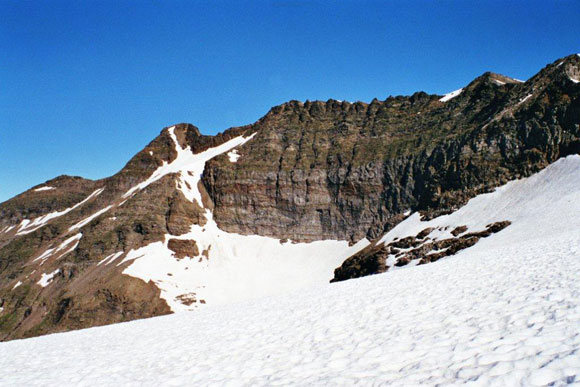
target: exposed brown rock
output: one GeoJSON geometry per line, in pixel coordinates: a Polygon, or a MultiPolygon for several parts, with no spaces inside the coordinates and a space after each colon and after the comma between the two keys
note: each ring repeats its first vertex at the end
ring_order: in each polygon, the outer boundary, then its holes
{"type": "Polygon", "coordinates": [[[413,236],[409,236],[409,237],[402,238],[392,242],[390,246],[395,248],[406,249],[417,246],[422,242],[418,240],[417,239],[417,238],[413,236]]]}
{"type": "Polygon", "coordinates": [[[178,236],[189,232],[192,224],[203,225],[206,223],[205,212],[196,202],[191,202],[186,199],[180,191],[176,191],[171,198],[169,203],[169,207],[167,215],[167,228],[170,234],[178,236]]]}
{"type": "Polygon", "coordinates": [[[498,232],[502,230],[511,224],[511,222],[509,221],[500,221],[502,222],[497,222],[487,225],[486,227],[489,232],[494,233],[498,232]]]}
{"type": "Polygon", "coordinates": [[[4,313],[0,318],[0,340],[37,336],[42,334],[72,330],[154,316],[169,313],[169,309],[165,302],[159,298],[159,289],[152,283],[147,283],[135,278],[119,275],[111,276],[103,275],[107,269],[91,269],[85,276],[63,281],[41,288],[35,284],[25,283],[6,296],[4,313]]]}
{"type": "Polygon", "coordinates": [[[168,244],[168,248],[174,252],[176,258],[194,257],[199,255],[199,251],[196,243],[194,240],[184,239],[186,240],[174,239],[169,239],[168,244]]]}
{"type": "Polygon", "coordinates": [[[383,272],[387,270],[386,260],[390,252],[389,247],[382,245],[370,245],[357,254],[353,255],[338,268],[334,271],[334,278],[329,282],[336,282],[348,279],[360,277],[383,272]]]}
{"type": "MultiPolygon", "coordinates": [[[[201,255],[207,259],[209,259],[209,253],[211,249],[211,245],[209,245],[208,248],[203,250],[201,255]]],[[[200,261],[201,263],[201,260],[200,261]]]]}
{"type": "Polygon", "coordinates": [[[430,227],[423,230],[419,233],[417,234],[416,239],[423,239],[429,235],[434,229],[435,228],[430,227]]]}
{"type": "Polygon", "coordinates": [[[451,233],[454,236],[456,236],[467,231],[468,228],[465,226],[459,226],[452,230],[451,233]]]}
{"type": "Polygon", "coordinates": [[[0,205],[0,229],[20,222],[22,218],[33,219],[38,216],[72,207],[83,200],[98,188],[103,188],[102,193],[75,210],[51,220],[47,225],[26,235],[0,234],[0,298],[4,303],[4,310],[0,317],[0,340],[11,339],[136,319],[169,313],[169,308],[161,297],[157,285],[121,274],[123,267],[104,264],[96,266],[102,259],[118,252],[126,252],[163,239],[169,233],[181,235],[195,224],[205,224],[205,219],[197,203],[188,202],[176,188],[176,175],[168,175],[128,198],[121,196],[131,188],[144,180],[164,162],[168,162],[175,158],[174,144],[165,129],[162,134],[131,160],[123,170],[110,178],[94,182],[78,178],[62,177],[44,183],[57,189],[36,192],[32,190],[0,205]],[[65,256],[49,255],[41,267],[27,265],[33,258],[58,245],[71,235],[67,233],[70,226],[111,205],[109,210],[82,227],[82,237],[77,247],[65,256]],[[36,284],[41,273],[48,273],[57,269],[61,270],[45,289],[36,284]],[[27,207],[27,202],[38,203],[38,210],[31,211],[35,206],[27,207]],[[13,290],[11,289],[19,279],[23,284],[13,290]],[[29,278],[31,272],[36,269],[36,273],[29,278]]]}
{"type": "Polygon", "coordinates": [[[194,293],[187,293],[189,294],[184,294],[177,297],[176,297],[179,301],[185,305],[191,305],[197,302],[196,294],[194,293]]]}

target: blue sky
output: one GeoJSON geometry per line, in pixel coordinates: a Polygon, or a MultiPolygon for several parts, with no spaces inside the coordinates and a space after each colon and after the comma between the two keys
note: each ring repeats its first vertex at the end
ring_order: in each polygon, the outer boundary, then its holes
{"type": "Polygon", "coordinates": [[[0,167],[0,202],[62,173],[95,179],[112,175],[159,133],[163,127],[180,122],[191,122],[206,134],[213,134],[234,126],[252,123],[267,112],[270,107],[291,99],[368,101],[421,90],[441,94],[461,87],[487,70],[525,80],[556,58],[580,51],[580,1],[305,1],[289,0],[253,2],[167,1],[0,1],[0,6],[0,167]]]}

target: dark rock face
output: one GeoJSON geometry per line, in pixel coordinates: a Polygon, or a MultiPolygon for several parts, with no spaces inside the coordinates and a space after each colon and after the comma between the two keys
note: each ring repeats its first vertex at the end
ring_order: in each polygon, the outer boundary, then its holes
{"type": "Polygon", "coordinates": [[[464,226],[458,227],[451,232],[455,237],[441,240],[432,240],[428,236],[434,228],[425,229],[415,236],[411,236],[395,240],[388,244],[374,243],[347,259],[334,273],[334,277],[330,282],[336,282],[385,272],[389,270],[387,263],[388,256],[393,256],[395,261],[393,265],[399,267],[408,265],[411,261],[418,260],[418,265],[434,262],[442,258],[453,255],[460,251],[475,245],[478,241],[502,230],[512,223],[509,221],[501,221],[487,225],[485,230],[477,232],[469,233],[457,236],[461,233],[453,233],[458,229],[462,228],[464,233],[468,228],[464,226]]]}
{"type": "MultiPolygon", "coordinates": [[[[580,57],[573,55],[550,65],[524,84],[497,74],[487,73],[471,82],[460,95],[444,103],[439,96],[419,92],[409,97],[398,96],[366,103],[292,101],[274,108],[255,124],[230,129],[216,136],[204,136],[192,124],[178,124],[173,131],[180,146],[198,153],[241,135],[255,134],[252,140],[236,148],[240,159],[232,163],[225,153],[208,161],[199,186],[205,208],[211,209],[220,229],[243,234],[258,234],[296,241],[343,239],[354,242],[364,237],[375,239],[404,219],[407,210],[420,211],[428,218],[454,210],[475,195],[537,171],[562,156],[580,152],[580,86],[569,79],[580,73],[580,57]]],[[[159,167],[177,158],[175,143],[166,129],[113,176],[95,181],[69,176],[60,176],[0,204],[0,305],[0,341],[158,315],[171,312],[155,285],[122,274],[127,264],[116,265],[131,250],[168,238],[177,255],[195,254],[197,246],[170,237],[186,234],[192,225],[204,225],[204,212],[198,204],[188,201],[176,186],[177,174],[169,174],[127,198],[127,191],[149,178],[159,167]],[[22,222],[69,209],[86,200],[83,204],[26,233],[20,233],[22,222]],[[36,259],[80,232],[82,238],[68,250],[47,255],[41,267],[36,259]],[[40,274],[58,271],[49,287],[38,285],[40,274]],[[117,257],[114,264],[102,263],[105,257],[117,257]],[[70,228],[86,219],[90,220],[76,228],[70,228]],[[88,218],[106,209],[100,216],[88,218]],[[54,189],[36,190],[48,186],[54,189]]],[[[374,245],[348,260],[357,263],[356,276],[372,274],[386,269],[384,250],[374,245]]],[[[398,264],[417,259],[427,247],[423,241],[430,231],[426,229],[421,235],[396,242],[390,251],[412,248],[418,251],[398,257],[398,264]]],[[[464,246],[483,236],[464,234],[457,234],[464,246]]],[[[190,294],[191,302],[205,302],[190,294]]],[[[427,255],[433,261],[441,251],[427,255]]]]}
{"type": "Polygon", "coordinates": [[[390,97],[384,101],[348,103],[335,101],[302,103],[293,101],[274,108],[249,129],[257,132],[255,138],[240,148],[241,158],[233,164],[224,156],[217,157],[207,164],[203,182],[215,205],[214,216],[220,227],[231,232],[266,235],[304,241],[323,239],[345,239],[356,241],[364,237],[374,239],[397,224],[406,210],[420,211],[429,218],[452,211],[477,194],[487,191],[512,179],[531,175],[562,156],[580,151],[580,87],[568,79],[569,68],[580,68],[580,58],[574,55],[565,59],[565,66],[550,65],[529,81],[521,83],[496,74],[486,73],[469,84],[460,95],[446,102],[439,101],[439,96],[417,93],[410,97],[390,97]]]}
{"type": "Polygon", "coordinates": [[[167,228],[170,234],[175,235],[180,235],[189,232],[191,225],[194,224],[204,225],[206,221],[204,215],[204,210],[195,202],[193,203],[188,201],[181,192],[175,192],[169,202],[169,210],[167,214],[167,228]]]}

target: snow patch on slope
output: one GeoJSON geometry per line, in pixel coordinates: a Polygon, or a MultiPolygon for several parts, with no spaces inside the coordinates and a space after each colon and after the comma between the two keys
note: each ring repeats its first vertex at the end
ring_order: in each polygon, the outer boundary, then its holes
{"type": "Polygon", "coordinates": [[[533,96],[533,94],[528,94],[528,95],[521,99],[520,100],[518,103],[518,105],[522,104],[523,103],[533,96]]]}
{"type": "Polygon", "coordinates": [[[456,97],[462,93],[463,89],[463,88],[456,90],[445,95],[440,99],[439,100],[439,101],[444,102],[446,102],[456,97]]]}
{"type": "Polygon", "coordinates": [[[8,233],[9,232],[17,226],[15,225],[11,225],[13,226],[6,226],[3,230],[2,232],[4,233],[8,233]]]}
{"type": "Polygon", "coordinates": [[[55,249],[49,248],[36,258],[33,261],[41,260],[41,264],[50,256],[51,256],[54,250],[55,249]]]}
{"type": "Polygon", "coordinates": [[[59,247],[56,252],[61,251],[67,246],[74,242],[74,244],[65,251],[58,256],[57,259],[59,259],[76,249],[82,237],[82,233],[79,233],[69,238],[64,242],[59,247]]]}
{"type": "Polygon", "coordinates": [[[97,265],[98,266],[102,264],[108,265],[109,264],[113,262],[118,258],[125,252],[121,251],[109,255],[99,262],[97,265]]]}
{"type": "Polygon", "coordinates": [[[89,223],[96,218],[109,210],[114,206],[110,205],[96,212],[90,216],[79,222],[69,228],[69,232],[83,227],[84,226],[89,223]]]}
{"type": "Polygon", "coordinates": [[[46,250],[39,256],[33,260],[33,262],[41,260],[41,265],[51,256],[67,248],[67,250],[59,255],[58,259],[62,257],[72,251],[78,246],[79,242],[82,237],[82,233],[78,233],[75,235],[70,237],[61,243],[56,249],[52,248],[46,250]],[[75,242],[71,247],[68,248],[66,247],[75,242]]]}
{"type": "Polygon", "coordinates": [[[198,188],[198,184],[206,162],[218,155],[228,151],[237,146],[242,145],[254,137],[255,133],[247,137],[240,136],[232,139],[216,147],[212,148],[200,153],[194,154],[189,146],[185,149],[180,146],[177,138],[174,132],[174,126],[167,130],[171,138],[174,142],[177,155],[176,159],[170,163],[164,162],[147,180],[133,187],[123,195],[125,199],[165,176],[172,173],[178,173],[180,181],[177,184],[188,200],[192,201],[197,200],[201,207],[202,203],[201,194],[198,188]]]}
{"type": "Polygon", "coordinates": [[[72,207],[66,209],[61,211],[56,211],[31,220],[23,219],[20,224],[16,235],[22,235],[30,233],[42,227],[47,224],[51,220],[60,217],[70,212],[86,203],[88,201],[102,193],[104,191],[104,187],[96,190],[92,193],[86,198],[72,207]]]}
{"type": "Polygon", "coordinates": [[[37,192],[50,190],[54,190],[56,188],[48,186],[44,186],[39,188],[38,188],[33,191],[37,192]]]}
{"type": "Polygon", "coordinates": [[[429,221],[422,221],[419,213],[415,213],[400,223],[380,239],[379,243],[390,244],[393,240],[415,235],[428,228],[435,229],[428,236],[432,239],[444,239],[453,237],[451,231],[458,226],[467,226],[468,232],[485,230],[486,226],[494,222],[508,220],[512,222],[511,226],[497,234],[482,240],[477,243],[486,245],[500,238],[510,235],[504,243],[508,244],[532,237],[543,238],[556,235],[565,231],[564,229],[575,222],[576,213],[570,210],[576,202],[580,203],[580,155],[573,155],[559,160],[542,171],[525,179],[512,181],[490,193],[480,195],[470,200],[465,206],[450,214],[438,217],[429,221]]]}
{"type": "Polygon", "coordinates": [[[41,279],[36,283],[42,287],[45,287],[49,285],[52,281],[55,275],[57,275],[60,271],[60,269],[58,269],[48,274],[44,273],[41,275],[41,279]]]}
{"type": "Polygon", "coordinates": [[[241,155],[238,153],[237,149],[235,149],[227,153],[227,155],[229,159],[230,162],[235,163],[237,162],[241,155]]]}

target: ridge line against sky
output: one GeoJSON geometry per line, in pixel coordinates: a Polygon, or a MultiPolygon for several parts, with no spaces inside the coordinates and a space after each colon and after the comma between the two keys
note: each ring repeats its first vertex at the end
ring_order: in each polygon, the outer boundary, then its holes
{"type": "Polygon", "coordinates": [[[199,127],[203,134],[214,134],[230,127],[253,123],[272,107],[292,99],[365,101],[421,91],[442,94],[458,89],[486,71],[525,80],[556,59],[580,51],[580,1],[495,1],[471,2],[449,1],[334,2],[328,1],[186,2],[150,2],[116,1],[78,2],[57,0],[53,1],[0,1],[0,48],[5,55],[0,68],[0,202],[62,173],[96,179],[112,175],[168,125],[187,121],[199,127]]]}

